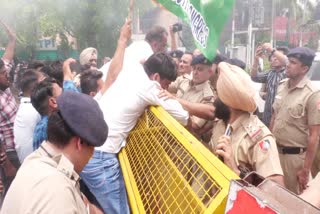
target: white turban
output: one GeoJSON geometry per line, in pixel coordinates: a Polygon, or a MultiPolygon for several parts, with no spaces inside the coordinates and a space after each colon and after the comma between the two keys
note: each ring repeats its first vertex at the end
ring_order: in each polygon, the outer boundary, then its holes
{"type": "Polygon", "coordinates": [[[253,112],[256,110],[257,106],[254,98],[255,94],[255,90],[252,86],[252,82],[248,74],[238,66],[231,65],[222,61],[218,66],[220,74],[217,83],[217,88],[218,96],[224,104],[234,109],[241,110],[248,112],[253,112]]]}
{"type": "Polygon", "coordinates": [[[90,47],[85,49],[80,53],[80,64],[82,65],[89,64],[90,62],[90,60],[95,59],[97,60],[97,50],[94,48],[90,47]]]}

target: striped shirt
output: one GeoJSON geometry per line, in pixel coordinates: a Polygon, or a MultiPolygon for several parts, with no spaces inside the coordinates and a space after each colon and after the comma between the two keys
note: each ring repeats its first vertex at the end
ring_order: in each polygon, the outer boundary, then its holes
{"type": "Polygon", "coordinates": [[[14,139],[13,130],[13,126],[16,114],[18,107],[16,103],[15,99],[11,92],[9,88],[8,87],[5,91],[0,90],[0,133],[3,137],[4,139],[5,144],[6,142],[7,151],[15,151],[14,139]]]}
{"type": "Polygon", "coordinates": [[[272,114],[272,107],[277,91],[278,86],[280,81],[286,77],[285,73],[285,69],[282,69],[282,70],[278,72],[274,70],[270,70],[269,72],[259,73],[258,73],[256,77],[251,77],[251,79],[255,82],[261,83],[265,83],[266,85],[266,92],[267,92],[266,96],[264,112],[262,121],[263,121],[266,126],[269,127],[272,114]]]}

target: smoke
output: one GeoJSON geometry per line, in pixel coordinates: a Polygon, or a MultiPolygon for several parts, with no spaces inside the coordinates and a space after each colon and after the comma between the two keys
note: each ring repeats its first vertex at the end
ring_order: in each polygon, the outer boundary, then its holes
{"type": "MultiPolygon", "coordinates": [[[[125,21],[128,14],[129,0],[38,0],[1,0],[0,6],[1,8],[0,19],[16,30],[18,41],[18,45],[21,49],[29,47],[35,47],[38,40],[43,36],[54,36],[59,33],[68,33],[75,37],[78,41],[78,50],[90,46],[96,46],[101,54],[100,56],[105,55],[112,56],[116,46],[121,27],[125,21]]],[[[138,8],[141,14],[154,6],[150,0],[135,0],[134,8],[136,13],[138,8]]],[[[0,29],[0,47],[7,43],[7,35],[1,26],[0,29]]]]}

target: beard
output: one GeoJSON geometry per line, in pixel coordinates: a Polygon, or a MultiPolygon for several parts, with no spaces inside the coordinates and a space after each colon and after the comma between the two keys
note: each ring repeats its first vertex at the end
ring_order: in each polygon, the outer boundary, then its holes
{"type": "Polygon", "coordinates": [[[215,107],[215,114],[216,118],[220,119],[227,123],[228,120],[229,122],[230,116],[230,112],[229,107],[224,104],[218,97],[214,102],[213,104],[215,107]]]}

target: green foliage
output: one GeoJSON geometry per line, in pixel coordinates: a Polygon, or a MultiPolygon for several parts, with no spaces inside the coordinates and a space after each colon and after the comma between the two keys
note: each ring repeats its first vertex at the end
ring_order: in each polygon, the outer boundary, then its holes
{"type": "MultiPolygon", "coordinates": [[[[55,38],[56,34],[61,34],[62,42],[58,50],[63,53],[67,58],[71,48],[66,39],[66,35],[68,34],[76,38],[79,51],[90,46],[98,48],[100,59],[104,56],[112,56],[116,47],[119,31],[125,20],[128,14],[129,0],[34,0],[1,0],[1,6],[2,10],[0,17],[2,19],[16,30],[18,39],[17,52],[27,52],[32,57],[34,53],[38,40],[43,36],[55,38]]],[[[141,0],[135,0],[135,12],[139,9],[140,14],[149,9],[153,6],[151,1],[141,0]]],[[[0,47],[6,46],[7,41],[7,36],[0,26],[0,47]]]]}

